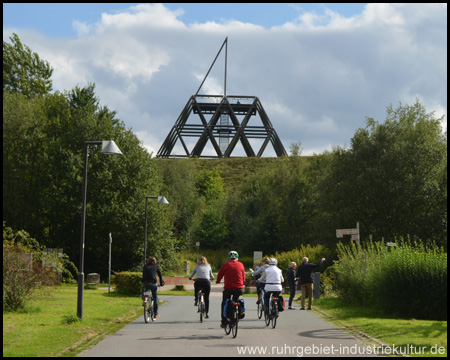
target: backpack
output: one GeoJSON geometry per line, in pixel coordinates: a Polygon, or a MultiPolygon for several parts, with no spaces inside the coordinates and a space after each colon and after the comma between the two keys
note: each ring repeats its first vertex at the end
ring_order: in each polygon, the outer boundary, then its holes
{"type": "Polygon", "coordinates": [[[280,294],[278,297],[278,311],[281,312],[285,310],[285,300],[280,294]]]}

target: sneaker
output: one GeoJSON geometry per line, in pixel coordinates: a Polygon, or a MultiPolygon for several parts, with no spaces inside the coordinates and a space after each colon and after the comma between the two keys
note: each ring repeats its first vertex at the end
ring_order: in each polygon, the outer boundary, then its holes
{"type": "Polygon", "coordinates": [[[288,307],[289,310],[295,310],[295,308],[293,307],[288,307]]]}
{"type": "Polygon", "coordinates": [[[305,308],[303,307],[301,307],[300,310],[305,310],[305,308]]]}
{"type": "Polygon", "coordinates": [[[198,302],[196,300],[194,303],[194,306],[198,306],[198,302]]]}
{"type": "Polygon", "coordinates": [[[155,315],[154,318],[157,319],[161,316],[159,315],[155,315]]]}
{"type": "Polygon", "coordinates": [[[307,310],[313,310],[311,308],[307,308],[307,310]]]}
{"type": "Polygon", "coordinates": [[[209,317],[209,315],[207,313],[205,316],[205,319],[208,319],[209,317]]]}
{"type": "Polygon", "coordinates": [[[220,327],[224,329],[228,327],[227,326],[226,324],[221,324],[220,327]]]}

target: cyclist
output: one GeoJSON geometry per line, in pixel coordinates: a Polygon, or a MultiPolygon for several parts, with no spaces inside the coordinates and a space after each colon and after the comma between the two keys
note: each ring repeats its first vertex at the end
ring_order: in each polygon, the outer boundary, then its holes
{"type": "Polygon", "coordinates": [[[210,264],[207,261],[206,257],[202,256],[197,263],[194,268],[189,278],[191,281],[196,273],[197,276],[195,280],[194,287],[195,288],[194,295],[195,295],[194,306],[198,306],[198,293],[200,289],[203,289],[204,295],[205,307],[206,313],[205,318],[208,319],[209,307],[209,298],[211,287],[210,280],[215,280],[214,276],[213,276],[210,264]]]}
{"type": "Polygon", "coordinates": [[[282,289],[282,283],[285,281],[282,275],[282,271],[277,267],[277,260],[274,258],[269,258],[269,266],[261,276],[260,281],[265,281],[264,307],[267,312],[269,308],[269,301],[271,293],[276,297],[281,293],[282,289]]]}
{"type": "Polygon", "coordinates": [[[257,282],[257,291],[258,299],[256,304],[259,304],[261,301],[261,292],[265,285],[265,282],[262,282],[261,279],[262,274],[269,266],[269,258],[266,257],[261,260],[262,264],[257,270],[253,271],[251,268],[249,269],[252,275],[256,278],[257,282]]]}
{"type": "Polygon", "coordinates": [[[159,318],[158,309],[157,284],[157,280],[156,276],[158,275],[160,282],[160,286],[164,286],[164,283],[159,266],[157,264],[156,257],[150,256],[147,261],[147,264],[143,268],[143,275],[142,279],[144,291],[151,290],[154,301],[154,307],[155,319],[159,318]]]}
{"type": "Polygon", "coordinates": [[[228,255],[229,261],[223,264],[220,269],[216,280],[216,284],[219,284],[223,277],[225,277],[224,284],[223,297],[221,307],[221,327],[226,329],[227,323],[226,317],[223,316],[223,310],[226,300],[232,297],[233,301],[237,301],[239,297],[243,293],[245,278],[245,272],[244,265],[236,259],[240,258],[236,251],[230,251],[228,255]]]}

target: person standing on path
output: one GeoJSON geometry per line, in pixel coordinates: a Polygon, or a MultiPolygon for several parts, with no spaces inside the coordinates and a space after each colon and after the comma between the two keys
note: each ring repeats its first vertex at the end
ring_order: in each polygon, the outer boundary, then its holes
{"type": "Polygon", "coordinates": [[[288,309],[293,310],[295,309],[292,305],[293,300],[295,295],[297,284],[295,280],[296,276],[295,277],[297,265],[295,262],[291,262],[289,266],[289,270],[287,271],[287,275],[288,283],[290,290],[290,294],[288,306],[288,309]]]}
{"type": "Polygon", "coordinates": [[[308,258],[304,257],[302,260],[302,263],[298,268],[296,275],[297,278],[300,278],[301,288],[301,310],[305,310],[305,302],[307,294],[309,295],[308,310],[312,310],[313,294],[313,284],[312,271],[316,268],[322,265],[326,258],[322,258],[318,264],[310,264],[308,258]]]}
{"type": "Polygon", "coordinates": [[[223,316],[223,310],[226,300],[232,297],[233,301],[237,301],[239,297],[243,292],[245,280],[245,272],[244,265],[236,259],[240,258],[236,251],[230,251],[228,255],[229,261],[223,264],[220,269],[216,281],[218,285],[224,276],[224,285],[223,296],[221,306],[221,327],[224,328],[227,326],[227,322],[226,317],[223,316]]]}
{"type": "Polygon", "coordinates": [[[207,261],[206,257],[202,256],[197,263],[194,268],[189,278],[191,281],[196,273],[197,276],[195,280],[194,287],[194,294],[195,298],[194,302],[194,306],[198,306],[198,293],[200,289],[203,289],[204,294],[205,306],[206,313],[205,318],[208,319],[209,317],[209,298],[211,287],[210,280],[215,280],[214,276],[213,276],[210,264],[207,261]]]}

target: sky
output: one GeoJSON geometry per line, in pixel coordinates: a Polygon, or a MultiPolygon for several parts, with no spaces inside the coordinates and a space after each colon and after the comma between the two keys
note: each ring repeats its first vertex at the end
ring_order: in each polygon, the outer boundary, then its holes
{"type": "MultiPolygon", "coordinates": [[[[101,104],[117,112],[117,117],[134,132],[147,150],[155,156],[191,96],[195,94],[227,36],[227,95],[257,96],[288,153],[291,144],[301,142],[304,155],[320,154],[337,146],[351,146],[351,140],[358,128],[365,128],[367,117],[384,122],[388,105],[413,104],[417,99],[438,117],[444,116],[442,123],[443,131],[447,130],[447,4],[338,4],[334,3],[192,4],[179,3],[155,4],[49,4],[3,3],[3,40],[8,42],[13,32],[54,69],[52,77],[54,91],[64,91],[94,83],[101,104]]],[[[224,92],[225,51],[222,51],[199,94],[220,95],[224,92]]],[[[208,143],[202,155],[216,155],[212,145],[208,143]]],[[[243,148],[239,143],[231,155],[244,156],[243,148]]],[[[250,140],[256,153],[263,140],[250,140]]],[[[276,156],[270,144],[262,156],[276,156]]],[[[184,151],[179,141],[173,153],[183,155],[184,151]]],[[[197,139],[187,138],[188,147],[191,151],[197,139]]],[[[263,125],[256,116],[248,125],[263,125]]]]}

